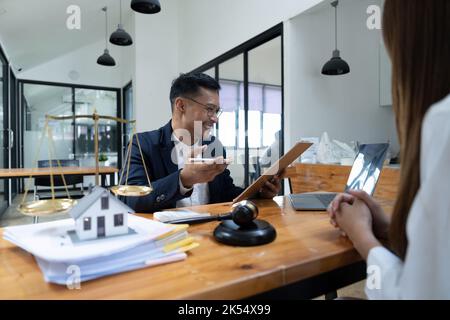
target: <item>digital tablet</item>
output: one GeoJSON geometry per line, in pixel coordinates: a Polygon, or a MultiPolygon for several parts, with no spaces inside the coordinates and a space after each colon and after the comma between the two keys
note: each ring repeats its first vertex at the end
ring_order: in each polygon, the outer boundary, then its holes
{"type": "Polygon", "coordinates": [[[246,200],[254,196],[262,188],[264,184],[275,176],[279,174],[299,157],[303,153],[313,144],[311,143],[299,142],[286,153],[275,163],[262,175],[247,188],[237,197],[233,200],[233,204],[243,200],[246,200]]]}

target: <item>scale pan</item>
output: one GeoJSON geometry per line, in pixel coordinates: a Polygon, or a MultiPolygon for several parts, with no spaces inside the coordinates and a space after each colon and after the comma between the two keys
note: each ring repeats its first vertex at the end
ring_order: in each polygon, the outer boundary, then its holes
{"type": "Polygon", "coordinates": [[[152,188],[148,186],[125,185],[121,185],[117,186],[114,186],[110,188],[111,192],[112,192],[116,195],[125,196],[145,196],[149,194],[153,191],[153,188],[152,188]]]}
{"type": "Polygon", "coordinates": [[[49,200],[41,200],[28,202],[24,203],[19,206],[19,210],[22,214],[30,216],[48,216],[53,214],[60,213],[64,212],[72,208],[77,202],[76,200],[72,199],[53,199],[49,200]]]}

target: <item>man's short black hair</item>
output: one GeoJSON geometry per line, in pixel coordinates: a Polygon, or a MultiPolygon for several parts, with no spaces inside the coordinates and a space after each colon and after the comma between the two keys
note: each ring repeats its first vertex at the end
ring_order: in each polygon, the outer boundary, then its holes
{"type": "Polygon", "coordinates": [[[183,73],[172,82],[170,93],[170,102],[173,110],[175,99],[181,96],[192,96],[198,93],[199,89],[202,88],[218,91],[221,88],[219,83],[213,78],[206,74],[202,73],[193,73],[183,74],[183,73]]]}

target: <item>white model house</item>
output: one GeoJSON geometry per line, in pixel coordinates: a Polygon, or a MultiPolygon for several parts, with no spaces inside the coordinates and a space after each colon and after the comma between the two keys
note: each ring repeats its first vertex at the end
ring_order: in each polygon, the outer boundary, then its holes
{"type": "Polygon", "coordinates": [[[90,193],[79,200],[77,204],[69,212],[71,216],[75,221],[76,227],[76,234],[80,240],[89,240],[124,234],[128,234],[128,214],[135,212],[105,189],[100,187],[94,187],[90,193]]]}

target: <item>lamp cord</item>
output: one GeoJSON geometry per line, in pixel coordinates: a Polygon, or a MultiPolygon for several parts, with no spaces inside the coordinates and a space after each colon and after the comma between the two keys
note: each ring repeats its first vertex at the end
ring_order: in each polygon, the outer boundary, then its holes
{"type": "Polygon", "coordinates": [[[105,18],[106,16],[105,23],[105,45],[106,49],[108,49],[107,38],[107,18],[108,20],[107,15],[107,7],[105,7],[105,18]]]}
{"type": "Polygon", "coordinates": [[[122,26],[122,5],[121,7],[122,0],[120,0],[120,5],[119,9],[120,17],[120,23],[122,26]]]}
{"type": "Polygon", "coordinates": [[[335,6],[335,47],[336,51],[338,47],[337,44],[337,6],[335,6]]]}

